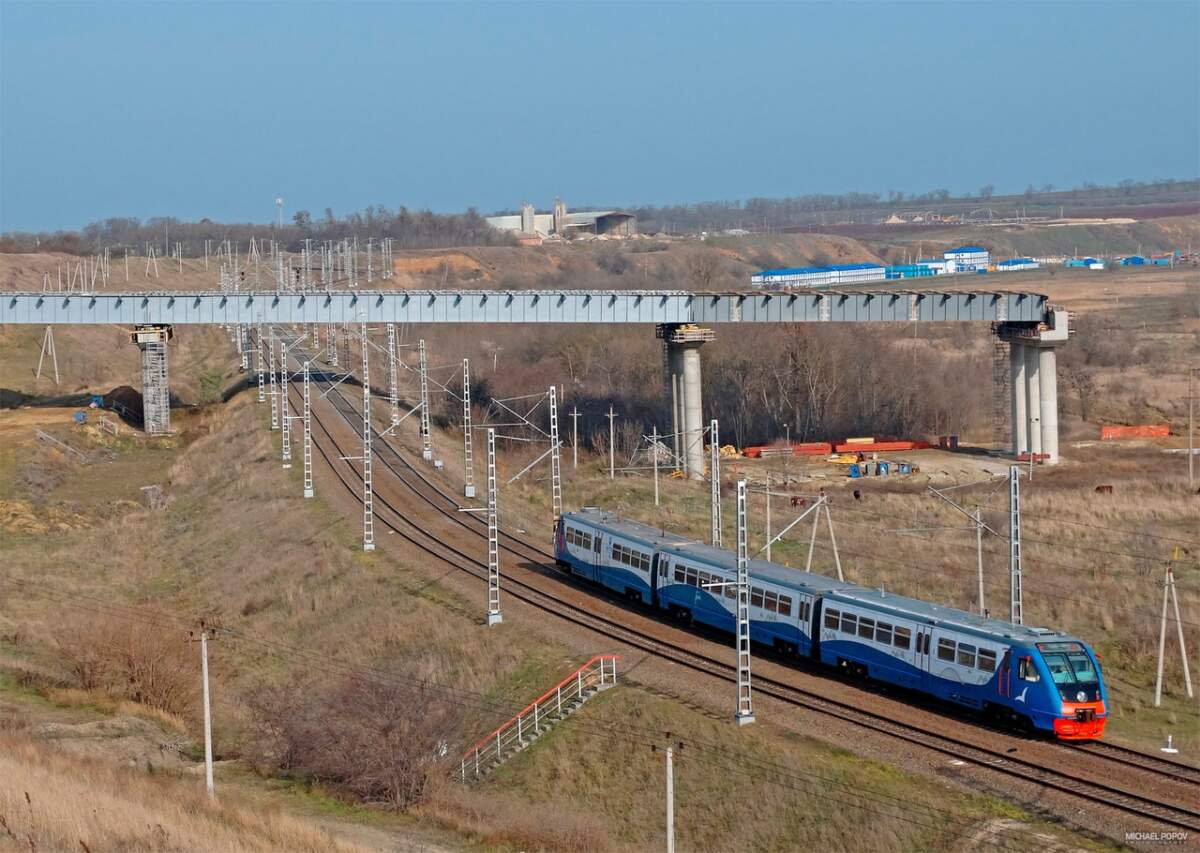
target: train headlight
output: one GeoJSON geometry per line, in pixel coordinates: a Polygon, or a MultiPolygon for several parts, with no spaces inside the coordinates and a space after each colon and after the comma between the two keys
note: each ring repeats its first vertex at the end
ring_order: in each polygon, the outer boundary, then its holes
{"type": "Polygon", "coordinates": [[[1079,691],[1076,696],[1077,702],[1085,702],[1087,698],[1087,694],[1083,691],[1079,691]]]}

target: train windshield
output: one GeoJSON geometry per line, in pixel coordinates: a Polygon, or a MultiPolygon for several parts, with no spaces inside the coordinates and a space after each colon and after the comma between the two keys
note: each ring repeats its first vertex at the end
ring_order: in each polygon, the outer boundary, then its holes
{"type": "Polygon", "coordinates": [[[1076,702],[1086,702],[1099,701],[1099,681],[1097,672],[1089,656],[1080,650],[1070,652],[1043,652],[1043,657],[1055,684],[1064,700],[1076,702]]]}
{"type": "Polygon", "coordinates": [[[1090,684],[1098,681],[1095,669],[1089,657],[1081,652],[1071,652],[1067,653],[1043,653],[1044,659],[1050,671],[1054,683],[1061,685],[1082,684],[1090,684]]]}

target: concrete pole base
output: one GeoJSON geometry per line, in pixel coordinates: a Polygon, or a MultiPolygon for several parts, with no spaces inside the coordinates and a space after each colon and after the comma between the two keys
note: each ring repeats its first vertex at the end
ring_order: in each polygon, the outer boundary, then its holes
{"type": "Polygon", "coordinates": [[[314,498],[314,489],[304,489],[304,498],[314,498]]]}
{"type": "Polygon", "coordinates": [[[432,461],[432,450],[422,450],[422,458],[426,461],[432,461]]]}
{"type": "Polygon", "coordinates": [[[466,498],[476,498],[476,488],[472,485],[468,485],[464,487],[464,494],[466,498]]]}
{"type": "Polygon", "coordinates": [[[282,468],[286,469],[290,469],[292,466],[290,462],[284,462],[286,463],[282,463],[282,468]]]}
{"type": "Polygon", "coordinates": [[[486,619],[486,625],[490,627],[502,623],[502,614],[499,612],[488,612],[486,619]]]}
{"type": "Polygon", "coordinates": [[[754,714],[747,714],[735,713],[735,720],[739,726],[743,726],[754,723],[756,719],[754,714]]]}
{"type": "Polygon", "coordinates": [[[376,548],[373,542],[365,542],[362,549],[366,552],[372,551],[376,548]]]}

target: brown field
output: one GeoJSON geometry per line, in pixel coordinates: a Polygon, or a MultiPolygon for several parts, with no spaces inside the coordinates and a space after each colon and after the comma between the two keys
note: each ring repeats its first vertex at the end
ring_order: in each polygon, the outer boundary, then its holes
{"type": "MultiPolygon", "coordinates": [[[[59,817],[81,778],[128,796],[98,833],[129,831],[130,844],[154,845],[141,827],[164,823],[181,849],[209,820],[221,823],[230,848],[319,846],[327,831],[350,844],[383,847],[388,839],[505,849],[644,849],[658,844],[658,758],[638,744],[603,742],[568,724],[477,789],[435,786],[427,802],[394,820],[358,806],[334,783],[286,775],[264,752],[253,700],[260,690],[300,683],[306,663],[239,640],[217,648],[214,666],[218,784],[242,798],[303,817],[303,825],[198,804],[175,791],[194,788],[198,710],[192,676],[176,686],[168,670],[136,697],[112,677],[87,686],[89,639],[99,638],[119,606],[211,620],[354,666],[434,666],[452,682],[505,702],[523,701],[560,676],[580,652],[548,626],[504,624],[502,645],[477,628],[480,605],[437,577],[419,554],[389,548],[367,556],[357,550],[357,518],[319,488],[316,502],[298,498],[297,467],[285,473],[249,394],[218,403],[239,381],[230,343],[217,330],[181,330],[172,346],[172,389],[196,411],[176,410],[177,436],[153,441],[128,431],[115,439],[70,423],[70,407],[0,411],[0,528],[11,585],[0,586],[0,729],[19,729],[0,777],[0,810],[22,847],[31,833],[39,850],[75,845],[76,825],[59,817]],[[120,724],[121,738],[87,738],[86,750],[46,751],[36,727],[120,724]],[[95,457],[80,464],[32,438],[42,428],[95,457]],[[110,784],[111,763],[130,757],[156,774],[110,784]],[[139,487],[162,483],[170,501],[160,513],[140,506],[139,487]],[[7,780],[35,773],[46,793],[27,802],[7,780]],[[159,765],[152,742],[183,743],[184,756],[159,765]],[[64,596],[37,594],[33,582],[64,596]]],[[[1114,704],[1113,739],[1151,750],[1171,733],[1189,756],[1200,746],[1197,706],[1181,696],[1179,658],[1168,655],[1165,705],[1151,708],[1160,576],[1175,543],[1186,549],[1175,565],[1190,650],[1200,649],[1200,511],[1182,478],[1180,439],[1100,445],[1095,438],[1100,422],[1182,422],[1186,367],[1198,361],[1197,271],[1181,269],[988,276],[970,285],[1037,290],[1076,313],[1078,334],[1059,362],[1064,464],[1038,471],[1024,492],[1028,620],[1074,631],[1102,651],[1114,704]]],[[[788,839],[810,837],[828,849],[855,849],[859,838],[888,849],[955,847],[1013,821],[1017,834],[1048,831],[1023,811],[803,738],[781,725],[756,728],[745,748],[796,768],[821,767],[845,785],[948,809],[964,818],[928,828],[754,780],[749,789],[763,814],[753,827],[714,806],[729,775],[710,767],[680,764],[678,807],[687,847],[786,847],[788,839]],[[806,822],[797,803],[822,817],[819,827],[806,822]]],[[[616,329],[571,339],[568,330],[530,336],[519,330],[425,330],[446,383],[459,357],[471,356],[496,395],[527,393],[555,381],[592,406],[579,471],[566,467],[566,505],[597,504],[705,537],[708,487],[669,479],[657,510],[647,472],[608,480],[599,406],[659,399],[660,351],[646,330],[616,329]]],[[[736,461],[724,473],[789,493],[831,492],[840,553],[848,578],[969,608],[976,606],[974,537],[956,514],[927,495],[925,485],[967,484],[1006,467],[1002,459],[931,451],[912,455],[921,477],[861,483],[857,501],[837,468],[822,462],[736,461]]],[[[613,246],[463,249],[495,287],[546,282],[584,286],[694,286],[695,257],[718,255],[717,281],[739,281],[759,261],[793,263],[820,253],[858,251],[855,242],[818,234],[700,244],[666,241],[663,249],[627,254],[628,268],[602,254],[613,246]]],[[[41,396],[138,384],[136,352],[119,329],[61,330],[57,336],[63,383],[31,379],[40,337],[35,329],[0,328],[0,386],[41,396]]],[[[631,685],[585,708],[583,720],[616,724],[636,716],[645,728],[720,741],[729,726],[671,698],[631,685]]],[[[958,328],[909,345],[940,361],[947,398],[989,400],[986,332],[958,328]]],[[[548,487],[536,472],[504,490],[506,518],[532,532],[546,528],[548,487]]],[[[0,255],[0,288],[32,287],[63,258],[0,255]]],[[[1004,542],[985,538],[985,593],[992,612],[1004,612],[1007,594],[1004,542]]],[[[956,492],[998,530],[1004,527],[1004,491],[989,484],[956,492]]],[[[183,271],[135,283],[149,289],[212,288],[215,275],[186,259],[183,271]]],[[[438,404],[448,483],[461,473],[453,406],[438,404]]],[[[171,627],[127,648],[169,662],[182,629],[171,627]]],[[[954,425],[967,443],[986,444],[990,435],[987,410],[970,412],[954,425]]],[[[803,567],[808,536],[797,530],[772,553],[780,561],[803,567]]],[[[711,371],[745,346],[719,329],[705,366],[711,371]]],[[[469,707],[452,741],[471,739],[493,717],[469,707]]],[[[765,542],[763,497],[752,496],[751,545],[765,542]]],[[[795,515],[785,497],[772,503],[773,531],[795,515]]],[[[501,464],[510,477],[533,455],[507,449],[501,464]]],[[[444,265],[409,277],[427,287],[449,273],[444,265]]],[[[813,563],[830,572],[830,545],[820,537],[813,563]]],[[[706,392],[710,401],[744,392],[733,382],[706,392]]],[[[636,409],[628,414],[623,448],[640,433],[636,409]]],[[[1075,846],[1091,843],[1055,829],[1048,832],[1075,846]]]]}

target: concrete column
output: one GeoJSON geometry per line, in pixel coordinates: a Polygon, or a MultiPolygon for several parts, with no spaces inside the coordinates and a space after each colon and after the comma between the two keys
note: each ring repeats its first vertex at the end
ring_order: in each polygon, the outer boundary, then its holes
{"type": "Polygon", "coordinates": [[[684,345],[682,353],[683,364],[685,453],[687,464],[686,474],[691,480],[703,480],[705,467],[704,454],[702,403],[701,388],[701,368],[699,344],[684,345]]]}
{"type": "Polygon", "coordinates": [[[1039,349],[1033,345],[1025,348],[1028,429],[1029,447],[1031,453],[1038,455],[1043,452],[1041,437],[1041,395],[1039,373],[1039,349]]]}
{"type": "Polygon", "coordinates": [[[171,335],[171,326],[148,326],[135,329],[131,336],[133,342],[140,348],[143,406],[143,428],[146,433],[152,435],[166,434],[170,432],[170,411],[167,343],[171,335]]]}
{"type": "Polygon", "coordinates": [[[1011,419],[1014,457],[1029,450],[1026,396],[1025,346],[1012,341],[1010,353],[1010,375],[1011,419]]]}
{"type": "Polygon", "coordinates": [[[681,349],[676,345],[668,344],[668,367],[670,374],[670,379],[672,398],[672,445],[676,460],[680,460],[678,464],[686,468],[686,461],[683,455],[683,444],[681,436],[684,426],[684,398],[682,356],[681,349]]]}
{"type": "Polygon", "coordinates": [[[1038,350],[1041,427],[1041,442],[1042,452],[1048,455],[1048,463],[1053,464],[1059,462],[1056,364],[1056,353],[1054,347],[1043,347],[1038,350]]]}

